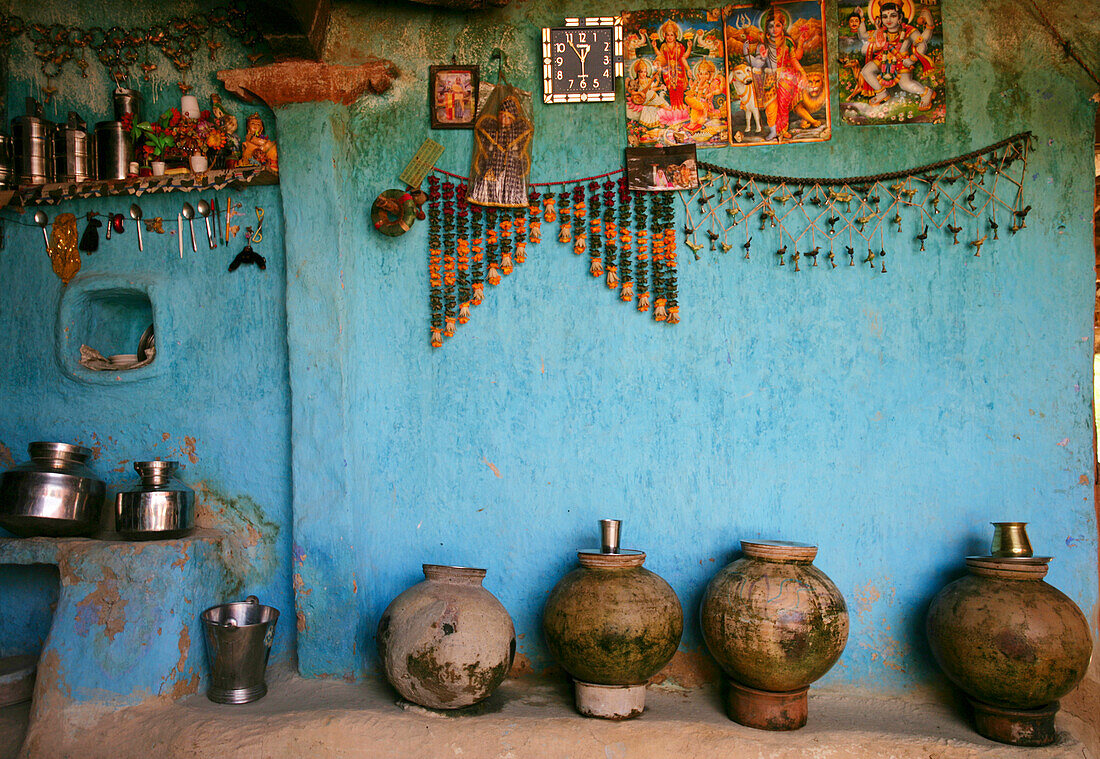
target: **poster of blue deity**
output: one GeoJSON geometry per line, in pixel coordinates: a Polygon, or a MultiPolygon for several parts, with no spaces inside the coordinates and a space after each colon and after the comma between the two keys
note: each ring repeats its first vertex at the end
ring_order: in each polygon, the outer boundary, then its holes
{"type": "Polygon", "coordinates": [[[828,61],[822,0],[779,0],[761,9],[751,2],[727,5],[724,10],[724,29],[730,109],[731,144],[752,145],[823,141],[831,138],[828,61]]]}
{"type": "Polygon", "coordinates": [[[637,147],[693,144],[699,147],[720,147],[729,145],[727,93],[721,12],[716,10],[651,10],[626,13],[623,17],[624,76],[629,147],[637,147]]]}
{"type": "Polygon", "coordinates": [[[866,125],[909,123],[944,124],[946,111],[946,82],[943,47],[944,41],[939,0],[872,0],[868,3],[850,0],[839,0],[839,97],[842,120],[847,124],[866,125]]]}

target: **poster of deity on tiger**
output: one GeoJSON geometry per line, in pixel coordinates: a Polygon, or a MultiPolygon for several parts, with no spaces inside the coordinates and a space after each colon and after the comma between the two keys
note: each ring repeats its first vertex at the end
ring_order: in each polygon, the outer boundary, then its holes
{"type": "Polygon", "coordinates": [[[656,147],[689,144],[705,147],[723,147],[729,145],[728,113],[721,11],[717,10],[650,10],[626,13],[623,17],[624,76],[629,147],[656,147]]]}
{"type": "Polygon", "coordinates": [[[938,0],[839,0],[839,96],[841,116],[845,123],[857,125],[920,123],[944,124],[946,114],[946,87],[941,10],[938,0]]]}
{"type": "Polygon", "coordinates": [[[831,120],[823,0],[778,0],[761,10],[752,2],[730,4],[724,8],[724,37],[730,98],[731,144],[751,145],[823,141],[831,139],[831,120]]]}

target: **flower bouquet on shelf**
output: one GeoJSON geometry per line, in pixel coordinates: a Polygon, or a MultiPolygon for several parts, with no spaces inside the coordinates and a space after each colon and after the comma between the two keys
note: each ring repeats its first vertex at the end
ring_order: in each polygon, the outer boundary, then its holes
{"type": "Polygon", "coordinates": [[[171,148],[175,145],[175,138],[160,121],[154,122],[133,122],[133,114],[125,114],[122,119],[123,129],[129,133],[133,144],[135,157],[139,159],[141,166],[154,176],[162,176],[165,172],[165,161],[171,148]]]}

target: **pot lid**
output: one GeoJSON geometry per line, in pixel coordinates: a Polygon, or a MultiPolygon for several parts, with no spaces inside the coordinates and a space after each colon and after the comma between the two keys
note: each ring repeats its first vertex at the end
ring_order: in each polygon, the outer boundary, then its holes
{"type": "Polygon", "coordinates": [[[1035,556],[1026,557],[968,556],[966,560],[967,567],[972,573],[1006,579],[1031,580],[1040,580],[1047,574],[1050,557],[1035,556]]]}
{"type": "Polygon", "coordinates": [[[601,535],[601,548],[586,548],[578,549],[578,558],[583,566],[608,568],[617,567],[641,566],[644,562],[646,554],[642,551],[633,549],[620,549],[619,542],[621,527],[621,520],[604,519],[600,521],[601,535]]]}
{"type": "Polygon", "coordinates": [[[741,547],[744,554],[751,557],[776,561],[789,561],[812,562],[816,556],[818,550],[816,546],[809,544],[789,541],[767,540],[741,540],[741,547]]]}

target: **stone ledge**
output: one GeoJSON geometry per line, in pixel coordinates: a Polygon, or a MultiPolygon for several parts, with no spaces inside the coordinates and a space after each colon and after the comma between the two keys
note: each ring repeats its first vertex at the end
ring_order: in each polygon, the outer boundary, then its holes
{"type": "Polygon", "coordinates": [[[362,683],[304,679],[284,671],[269,672],[269,695],[260,701],[242,706],[219,706],[200,694],[172,703],[150,703],[109,713],[91,703],[51,716],[51,726],[31,727],[28,745],[35,756],[78,755],[85,758],[128,759],[171,747],[173,757],[264,756],[421,757],[460,756],[464,759],[582,757],[645,758],[796,757],[929,759],[983,758],[1080,759],[1091,755],[1071,733],[1077,723],[1070,717],[1059,716],[1059,743],[1043,749],[1022,749],[982,739],[949,705],[869,696],[811,692],[809,724],[791,733],[758,732],[727,720],[717,690],[707,688],[684,691],[649,687],[645,714],[633,721],[615,722],[582,718],[573,710],[571,690],[563,680],[545,681],[534,677],[507,681],[490,699],[465,714],[445,714],[397,703],[397,695],[378,679],[362,683]]]}
{"type": "Polygon", "coordinates": [[[389,90],[394,80],[400,73],[395,64],[388,60],[372,58],[359,66],[343,66],[303,60],[289,61],[258,67],[218,71],[217,76],[229,91],[248,102],[262,101],[272,108],[293,103],[317,102],[327,100],[338,104],[349,105],[365,93],[381,94],[389,90]]]}

